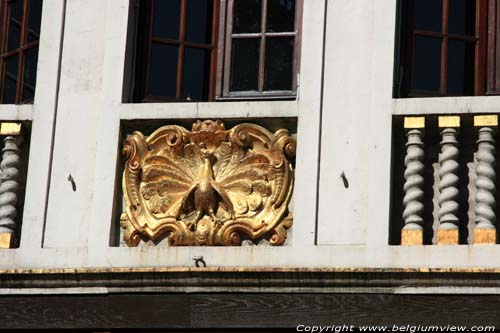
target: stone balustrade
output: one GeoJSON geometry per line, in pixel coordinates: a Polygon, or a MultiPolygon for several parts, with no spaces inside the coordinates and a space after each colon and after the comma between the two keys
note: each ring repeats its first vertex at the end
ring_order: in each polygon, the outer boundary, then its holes
{"type": "Polygon", "coordinates": [[[4,146],[2,150],[2,156],[0,164],[0,248],[8,248],[15,247],[17,243],[16,236],[16,217],[18,214],[18,197],[20,188],[19,183],[19,179],[21,162],[20,145],[22,142],[22,126],[18,123],[0,123],[0,134],[3,138],[4,146]]]}
{"type": "MultiPolygon", "coordinates": [[[[468,116],[424,116],[403,118],[403,129],[406,136],[404,155],[404,181],[396,182],[398,186],[402,185],[402,203],[398,205],[402,222],[397,224],[400,231],[400,245],[411,245],[435,244],[440,245],[469,244],[497,244],[496,217],[496,141],[495,136],[498,125],[498,115],[478,115],[468,116]],[[462,151],[470,150],[474,149],[469,156],[462,157],[462,151]],[[429,130],[434,133],[432,137],[427,140],[429,130]],[[461,121],[465,117],[467,122],[461,121]]],[[[398,149],[396,144],[395,153],[402,152],[402,148],[398,149]]],[[[397,170],[398,165],[392,168],[397,170]]]]}

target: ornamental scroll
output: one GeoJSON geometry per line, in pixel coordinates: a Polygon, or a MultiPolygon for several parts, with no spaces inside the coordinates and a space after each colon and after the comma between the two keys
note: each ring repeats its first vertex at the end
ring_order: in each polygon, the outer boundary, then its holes
{"type": "Polygon", "coordinates": [[[285,129],[279,129],[274,134],[259,125],[251,124],[240,124],[227,131],[222,121],[196,121],[190,131],[181,126],[171,125],[159,128],[146,139],[141,132],[135,132],[124,141],[123,154],[127,157],[122,183],[126,210],[121,219],[121,226],[125,229],[124,240],[128,246],[138,246],[141,240],[158,241],[167,237],[169,244],[174,246],[185,245],[199,246],[222,245],[241,245],[242,237],[255,241],[266,237],[272,245],[281,245],[286,241],[287,230],[292,224],[292,215],[287,212],[293,189],[293,171],[292,160],[295,156],[296,142],[285,129]]]}

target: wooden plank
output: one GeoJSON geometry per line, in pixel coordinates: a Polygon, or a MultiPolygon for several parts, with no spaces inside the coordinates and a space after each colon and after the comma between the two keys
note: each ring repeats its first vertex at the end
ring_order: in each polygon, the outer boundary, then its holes
{"type": "Polygon", "coordinates": [[[500,93],[500,67],[498,61],[500,54],[500,27],[498,23],[500,12],[500,6],[498,6],[497,0],[488,0],[488,37],[487,60],[486,64],[487,68],[487,94],[496,94],[500,93]]]}
{"type": "Polygon", "coordinates": [[[123,328],[180,328],[189,326],[189,296],[184,294],[154,296],[144,295],[126,295],[76,296],[72,295],[62,296],[32,296],[0,297],[0,329],[10,329],[19,328],[23,329],[56,328],[92,328],[96,329],[123,328]]]}
{"type": "Polygon", "coordinates": [[[274,294],[228,293],[222,294],[135,294],[91,296],[87,295],[45,296],[6,296],[0,298],[0,329],[66,328],[97,329],[104,331],[114,329],[190,329],[223,328],[227,329],[262,328],[294,328],[298,325],[389,325],[465,325],[469,327],[476,325],[492,325],[500,328],[500,295],[398,295],[376,294],[274,294]]]}
{"type": "Polygon", "coordinates": [[[167,266],[165,271],[134,272],[130,271],[99,272],[99,270],[86,272],[57,271],[29,270],[15,274],[8,271],[0,271],[0,290],[12,294],[27,288],[33,288],[49,291],[53,288],[106,288],[110,294],[128,294],[147,291],[168,293],[193,292],[201,290],[205,292],[231,292],[235,293],[248,292],[291,292],[330,293],[338,291],[364,293],[389,293],[396,292],[398,288],[444,287],[469,288],[500,288],[499,269],[475,268],[465,269],[439,269],[435,268],[405,269],[335,268],[316,271],[306,269],[276,268],[272,271],[239,271],[217,267],[215,272],[212,268],[195,270],[190,268],[183,272],[169,271],[167,266]]]}
{"type": "Polygon", "coordinates": [[[426,295],[342,294],[235,294],[201,295],[192,295],[191,328],[227,327],[294,328],[298,325],[391,325],[468,325],[494,325],[500,328],[500,296],[426,295]]]}

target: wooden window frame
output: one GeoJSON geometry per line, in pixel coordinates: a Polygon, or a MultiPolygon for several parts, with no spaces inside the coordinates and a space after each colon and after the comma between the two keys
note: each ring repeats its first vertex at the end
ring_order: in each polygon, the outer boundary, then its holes
{"type": "MultiPolygon", "coordinates": [[[[6,51],[8,41],[10,18],[9,5],[13,0],[1,0],[0,17],[1,17],[0,30],[0,104],[3,104],[3,99],[5,67],[6,58],[18,57],[18,66],[16,82],[16,89],[15,104],[28,103],[33,103],[32,99],[23,101],[23,97],[24,61],[25,53],[34,48],[38,47],[40,38],[27,44],[28,16],[29,13],[28,0],[18,0],[23,2],[23,11],[22,22],[20,22],[20,38],[19,47],[10,51],[6,51]]],[[[35,93],[35,87],[33,87],[33,96],[35,93]]]]}
{"type": "Polygon", "coordinates": [[[486,95],[496,95],[500,94],[500,3],[496,0],[488,0],[488,32],[487,65],[487,80],[486,95]]]}
{"type": "Polygon", "coordinates": [[[241,33],[233,34],[233,26],[234,0],[221,0],[221,17],[219,34],[221,37],[219,40],[219,50],[217,74],[218,78],[217,83],[217,100],[246,99],[278,99],[295,98],[297,94],[298,82],[298,78],[300,67],[300,57],[301,41],[303,0],[296,0],[294,32],[267,32],[267,6],[268,0],[262,0],[261,31],[258,33],[241,33]],[[232,44],[232,38],[260,38],[259,72],[258,83],[258,87],[259,91],[240,91],[236,92],[230,91],[232,44]],[[265,56],[266,48],[266,37],[294,37],[294,45],[292,71],[292,90],[284,90],[264,91],[265,56]]]}
{"type": "Polygon", "coordinates": [[[212,39],[212,44],[192,43],[185,40],[186,28],[187,0],[181,0],[179,39],[170,39],[153,37],[154,4],[156,0],[139,0],[140,13],[137,23],[138,35],[136,49],[137,60],[134,66],[135,75],[132,102],[185,102],[182,98],[182,85],[185,47],[200,48],[212,50],[210,63],[209,94],[208,101],[242,99],[250,100],[275,99],[293,99],[297,97],[298,77],[300,61],[303,0],[296,0],[294,32],[266,32],[267,8],[268,0],[262,0],[262,11],[261,32],[254,34],[232,34],[233,27],[232,23],[233,17],[234,0],[213,0],[212,39]],[[230,86],[232,39],[235,35],[239,35],[235,38],[260,38],[261,45],[259,59],[259,92],[253,91],[246,91],[230,92],[230,86]],[[265,63],[265,49],[267,37],[294,37],[292,73],[292,90],[285,90],[263,91],[265,63]],[[151,69],[151,50],[153,43],[179,46],[179,52],[177,60],[176,97],[172,98],[148,94],[151,69]]]}
{"type": "MultiPolygon", "coordinates": [[[[475,43],[474,70],[474,87],[473,96],[485,95],[486,91],[486,78],[487,68],[486,63],[488,36],[488,30],[491,30],[491,19],[488,24],[488,1],[493,2],[498,0],[476,0],[475,27],[475,34],[470,36],[465,35],[449,34],[448,31],[449,3],[454,0],[443,0],[442,23],[441,32],[415,29],[415,15],[416,11],[414,7],[409,10],[407,1],[401,0],[403,4],[401,9],[403,17],[401,18],[403,27],[402,32],[403,39],[400,42],[400,62],[406,73],[400,73],[400,69],[398,63],[395,74],[397,78],[403,77],[397,84],[399,91],[395,91],[395,95],[399,97],[424,97],[457,96],[455,95],[448,95],[447,90],[448,77],[447,76],[448,54],[448,44],[449,40],[457,40],[475,43]],[[421,36],[429,38],[441,39],[440,80],[440,85],[439,92],[431,91],[416,90],[411,88],[414,79],[415,41],[417,36],[421,36]]],[[[410,1],[411,5],[415,6],[415,1],[410,1]]]]}
{"type": "Polygon", "coordinates": [[[147,9],[140,9],[143,16],[139,18],[139,30],[142,26],[142,32],[138,35],[143,37],[146,42],[138,43],[140,50],[138,60],[138,66],[135,67],[138,85],[138,89],[134,94],[134,100],[141,102],[182,102],[187,101],[182,99],[182,90],[185,48],[190,48],[211,50],[210,63],[210,71],[208,101],[213,101],[215,97],[216,75],[218,47],[219,6],[219,1],[213,0],[212,35],[212,40],[211,44],[190,42],[186,40],[187,4],[187,0],[181,0],[181,5],[179,25],[179,35],[178,39],[173,39],[157,37],[153,37],[154,8],[156,0],[144,0],[139,3],[147,9]],[[151,51],[153,43],[178,46],[176,86],[176,98],[170,98],[162,96],[157,96],[149,94],[149,84],[151,72],[151,51]],[[147,1],[151,5],[145,5],[147,1]]]}

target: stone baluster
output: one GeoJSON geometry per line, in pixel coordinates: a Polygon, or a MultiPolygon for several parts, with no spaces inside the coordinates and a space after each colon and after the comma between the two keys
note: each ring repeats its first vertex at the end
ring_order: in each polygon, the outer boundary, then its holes
{"type": "Polygon", "coordinates": [[[439,204],[439,226],[437,232],[437,244],[444,245],[458,244],[459,240],[459,220],[458,216],[459,206],[458,201],[459,189],[458,191],[459,178],[458,174],[459,168],[459,144],[457,140],[458,132],[460,125],[460,116],[440,116],[438,121],[442,136],[441,149],[439,156],[440,171],[439,172],[439,196],[438,200],[439,204]]]}
{"type": "Polygon", "coordinates": [[[19,187],[18,181],[20,161],[20,151],[18,146],[21,142],[21,124],[11,123],[1,123],[0,128],[0,135],[4,136],[4,145],[2,159],[0,163],[0,248],[9,248],[14,246],[15,242],[14,232],[16,227],[15,218],[17,214],[17,207],[16,209],[18,187],[19,187]]]}
{"type": "Polygon", "coordinates": [[[424,183],[424,179],[423,175],[424,167],[423,158],[424,160],[423,138],[425,126],[425,117],[405,117],[404,122],[404,126],[408,140],[406,144],[405,169],[404,176],[405,180],[404,187],[404,196],[403,200],[404,210],[403,212],[404,226],[401,232],[401,245],[423,245],[423,215],[424,206],[423,201],[424,193],[423,189],[424,183]]]}
{"type": "Polygon", "coordinates": [[[495,196],[496,190],[495,181],[496,175],[495,166],[496,162],[495,153],[495,142],[494,135],[498,126],[498,116],[494,115],[486,116],[474,116],[474,127],[478,129],[478,138],[477,142],[478,146],[476,156],[477,161],[476,166],[476,180],[475,213],[476,217],[475,222],[475,227],[473,233],[473,244],[496,244],[496,229],[495,224],[496,220],[495,209],[496,203],[495,196]]]}

